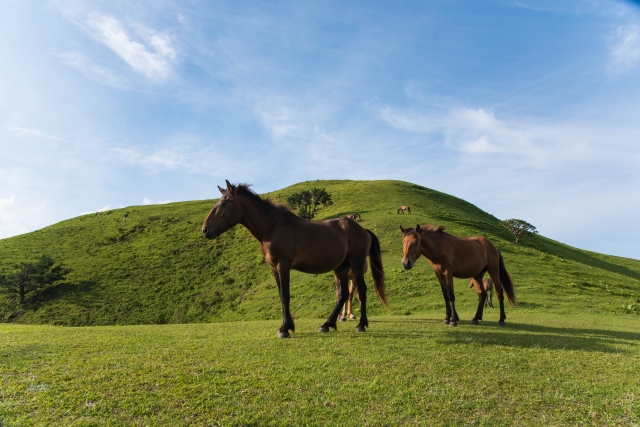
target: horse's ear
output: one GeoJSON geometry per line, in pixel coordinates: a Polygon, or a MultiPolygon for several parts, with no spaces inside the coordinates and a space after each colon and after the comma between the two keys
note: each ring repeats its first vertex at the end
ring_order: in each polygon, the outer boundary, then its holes
{"type": "Polygon", "coordinates": [[[416,227],[416,231],[418,232],[422,231],[421,230],[419,223],[416,227]]]}
{"type": "Polygon", "coordinates": [[[401,225],[400,228],[403,234],[406,234],[406,229],[404,229],[401,225]]]}
{"type": "Polygon", "coordinates": [[[219,186],[218,187],[218,188],[221,194],[224,195],[225,195],[226,191],[222,188],[219,186]]]}
{"type": "Polygon", "coordinates": [[[227,185],[227,191],[231,192],[229,193],[234,193],[235,187],[227,180],[225,180],[225,181],[227,185]]]}

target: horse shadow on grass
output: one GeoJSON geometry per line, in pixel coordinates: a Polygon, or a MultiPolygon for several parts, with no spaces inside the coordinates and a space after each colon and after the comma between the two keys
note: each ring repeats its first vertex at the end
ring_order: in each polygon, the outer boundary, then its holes
{"type": "Polygon", "coordinates": [[[373,338],[380,339],[434,339],[445,344],[461,344],[495,346],[505,346],[521,348],[539,348],[553,350],[576,350],[592,352],[619,353],[627,353],[631,352],[628,348],[629,344],[640,346],[640,333],[591,328],[553,327],[530,324],[508,322],[506,326],[502,327],[493,322],[483,322],[478,325],[471,325],[464,321],[459,322],[458,327],[454,328],[442,324],[440,329],[426,326],[439,324],[443,321],[439,319],[412,319],[376,320],[370,319],[373,327],[370,331],[373,338]],[[376,323],[409,323],[424,324],[426,330],[399,331],[385,330],[381,327],[377,327],[376,323]]]}

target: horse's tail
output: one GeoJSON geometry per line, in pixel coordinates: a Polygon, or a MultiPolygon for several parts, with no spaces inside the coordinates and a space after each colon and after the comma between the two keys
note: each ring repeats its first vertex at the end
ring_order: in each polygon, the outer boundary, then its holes
{"type": "Polygon", "coordinates": [[[380,242],[376,235],[369,230],[365,230],[371,235],[372,241],[371,246],[369,251],[370,267],[376,293],[379,300],[388,308],[388,304],[386,300],[385,282],[385,278],[381,256],[380,242]]]}
{"type": "Polygon", "coordinates": [[[499,276],[502,287],[507,296],[509,303],[511,307],[515,307],[517,303],[515,293],[514,285],[505,267],[502,256],[498,251],[499,255],[499,276]]]}

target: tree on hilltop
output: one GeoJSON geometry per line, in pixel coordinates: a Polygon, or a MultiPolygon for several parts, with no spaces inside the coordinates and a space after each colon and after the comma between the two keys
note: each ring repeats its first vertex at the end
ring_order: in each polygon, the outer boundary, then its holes
{"type": "Polygon", "coordinates": [[[514,235],[516,244],[519,244],[523,237],[539,233],[535,227],[524,220],[516,219],[501,220],[501,224],[506,228],[514,235]]]}
{"type": "Polygon", "coordinates": [[[309,191],[310,190],[304,190],[287,196],[286,200],[289,207],[299,216],[304,219],[310,220],[314,218],[318,210],[323,207],[333,204],[331,196],[324,188],[319,188],[315,187],[309,191]]]}

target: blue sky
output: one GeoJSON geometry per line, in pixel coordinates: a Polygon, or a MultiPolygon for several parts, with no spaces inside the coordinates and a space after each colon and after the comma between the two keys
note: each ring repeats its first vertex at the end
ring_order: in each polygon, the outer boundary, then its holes
{"type": "Polygon", "coordinates": [[[373,1],[262,1],[50,1],[0,0],[0,239],[29,231],[84,213],[134,205],[214,198],[224,180],[251,183],[257,192],[269,192],[301,181],[320,179],[394,179],[412,182],[460,197],[501,219],[520,218],[534,224],[544,236],[584,249],[640,259],[640,5],[623,1],[534,1],[525,0],[409,2],[373,1]]]}

